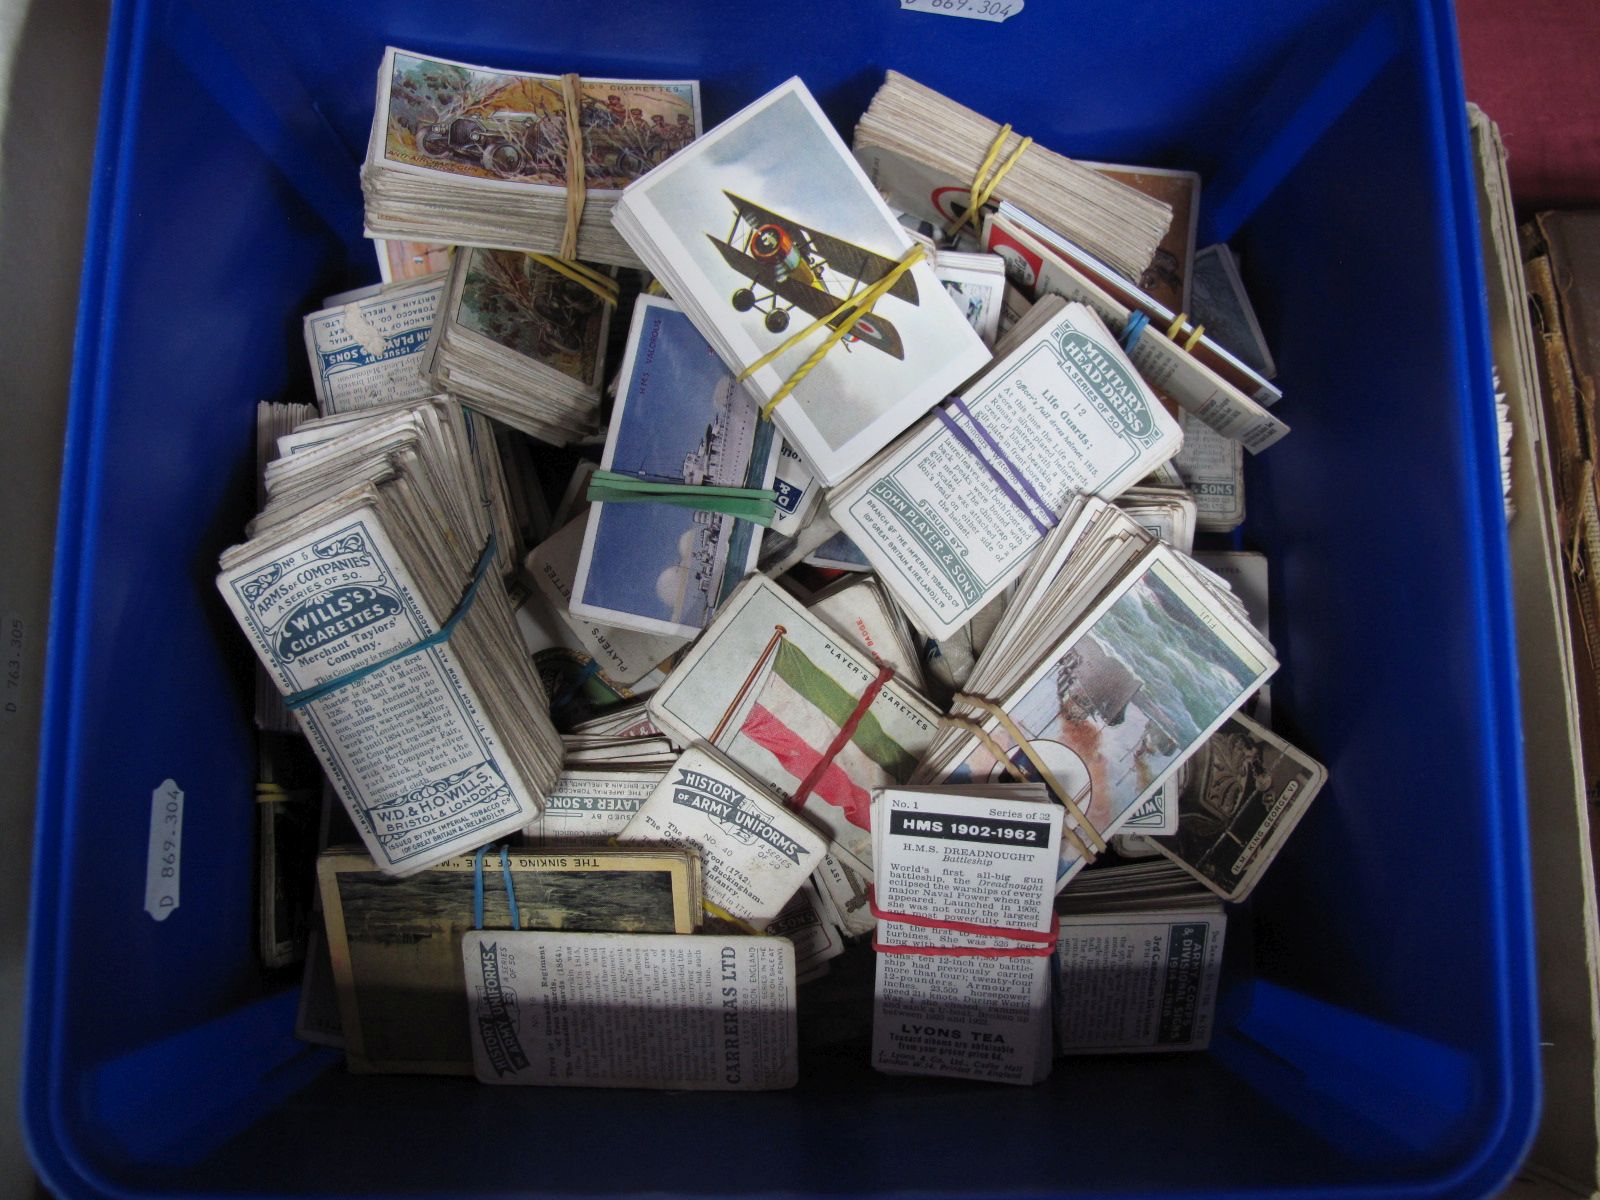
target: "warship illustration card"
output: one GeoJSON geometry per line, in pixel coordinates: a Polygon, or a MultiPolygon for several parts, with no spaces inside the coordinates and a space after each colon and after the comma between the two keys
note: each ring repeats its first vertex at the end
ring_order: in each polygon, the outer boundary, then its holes
{"type": "MultiPolygon", "coordinates": [[[[461,989],[459,940],[473,925],[476,872],[472,856],[459,856],[404,880],[382,875],[365,853],[332,849],[318,861],[328,941],[349,1064],[355,1071],[445,1074],[472,1073],[466,998],[461,989]]],[[[625,933],[691,933],[699,923],[698,862],[690,853],[662,848],[642,851],[598,848],[581,852],[514,852],[508,858],[521,928],[611,931],[625,933]]],[[[511,925],[504,874],[495,855],[485,861],[484,925],[502,931],[511,925]]]]}
{"type": "MultiPolygon", "coordinates": [[[[660,482],[771,489],[777,465],[777,439],[772,423],[762,421],[757,406],[685,315],[670,301],[641,295],[635,309],[601,468],[660,482]]],[[[721,602],[757,564],[762,530],[758,524],[724,514],[655,503],[597,503],[590,505],[570,611],[604,624],[654,633],[693,636],[703,629],[721,602]]]]}

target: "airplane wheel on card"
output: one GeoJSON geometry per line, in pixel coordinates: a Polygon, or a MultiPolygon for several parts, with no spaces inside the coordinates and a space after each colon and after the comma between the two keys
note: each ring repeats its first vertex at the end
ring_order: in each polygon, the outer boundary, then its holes
{"type": "Polygon", "coordinates": [[[746,312],[753,308],[756,300],[753,290],[746,288],[742,288],[735,291],[732,295],[731,300],[733,308],[739,312],[746,312]]]}
{"type": "Polygon", "coordinates": [[[789,323],[789,315],[787,311],[775,309],[766,314],[764,321],[766,329],[774,334],[780,333],[786,329],[789,323]]]}

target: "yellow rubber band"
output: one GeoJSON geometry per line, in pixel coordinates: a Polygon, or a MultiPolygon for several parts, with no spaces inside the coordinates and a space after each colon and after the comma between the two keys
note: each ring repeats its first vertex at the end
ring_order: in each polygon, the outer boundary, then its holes
{"type": "Polygon", "coordinates": [[[926,254],[922,244],[915,244],[897,264],[863,292],[841,303],[827,315],[818,319],[748,366],[739,374],[739,381],[745,380],[818,329],[830,323],[845,313],[850,314],[799,367],[761,408],[762,419],[769,419],[775,406],[789,395],[830,350],[847,336],[861,318],[871,311],[876,302],[894,286],[926,254]]]}
{"type": "Polygon", "coordinates": [[[1190,335],[1183,344],[1184,351],[1192,351],[1195,346],[1204,334],[1205,326],[1202,324],[1195,327],[1190,335]]]}
{"type": "Polygon", "coordinates": [[[1028,758],[1043,780],[1077,822],[1093,848],[1093,852],[1063,823],[1063,836],[1074,843],[1089,861],[1107,848],[1107,844],[1077,804],[1077,799],[1064,786],[1034,749],[1027,735],[1001,706],[985,698],[959,692],[953,699],[958,703],[964,703],[990,713],[1005,727],[1014,744],[1028,758]]]}
{"type": "Polygon", "coordinates": [[[578,232],[586,197],[585,158],[580,121],[581,102],[580,77],[575,73],[567,73],[561,77],[560,83],[567,135],[566,174],[566,220],[560,250],[560,258],[574,261],[578,254],[578,232]]]}
{"type": "Polygon", "coordinates": [[[1179,313],[1168,328],[1165,335],[1170,339],[1176,341],[1179,333],[1187,321],[1188,313],[1179,313]]]}
{"type": "Polygon", "coordinates": [[[619,300],[616,282],[581,264],[541,253],[533,252],[528,257],[585,288],[605,303],[615,306],[619,300]]]}
{"type": "Polygon", "coordinates": [[[976,171],[969,189],[969,207],[946,230],[947,236],[953,237],[970,221],[977,230],[977,215],[989,201],[1000,182],[1033,142],[1032,137],[1024,137],[994,172],[993,177],[988,176],[1013,128],[1009,123],[1001,127],[976,171]]]}
{"type": "Polygon", "coordinates": [[[646,290],[649,295],[661,297],[667,296],[664,288],[657,279],[652,279],[646,290]]]}

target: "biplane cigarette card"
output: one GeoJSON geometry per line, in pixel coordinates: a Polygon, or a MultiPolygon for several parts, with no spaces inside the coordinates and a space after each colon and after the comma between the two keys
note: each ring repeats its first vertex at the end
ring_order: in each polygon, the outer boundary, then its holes
{"type": "Polygon", "coordinates": [[[785,937],[675,936],[473,931],[464,936],[461,951],[476,1076],[484,1083],[703,1090],[769,1090],[792,1087],[798,1080],[794,947],[785,937]]]}
{"type": "MultiPolygon", "coordinates": [[[[884,276],[912,247],[912,240],[887,208],[801,81],[793,78],[747,107],[625,191],[619,206],[651,245],[682,274],[683,294],[673,293],[712,324],[716,343],[736,370],[756,361],[805,323],[832,315],[843,301],[884,276]]],[[[913,266],[854,328],[849,342],[826,355],[772,414],[820,482],[833,486],[988,361],[988,352],[925,261],[913,266]]],[[[763,401],[771,397],[821,343],[819,332],[752,375],[752,391],[763,401]]]]}

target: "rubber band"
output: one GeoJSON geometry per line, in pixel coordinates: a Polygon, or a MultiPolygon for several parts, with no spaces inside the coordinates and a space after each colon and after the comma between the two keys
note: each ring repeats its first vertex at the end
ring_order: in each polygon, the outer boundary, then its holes
{"type": "Polygon", "coordinates": [[[935,409],[936,415],[957,439],[986,470],[1005,495],[1034,526],[1041,537],[1046,537],[1057,522],[1054,512],[1017,466],[1003,450],[995,439],[958,396],[951,395],[946,401],[946,405],[953,404],[981,436],[999,461],[1009,468],[1041,511],[1047,514],[1048,521],[1042,521],[1002,473],[997,466],[982,454],[967,432],[949,414],[945,406],[935,409]]]}
{"type": "Polygon", "coordinates": [[[1178,335],[1188,320],[1188,315],[1185,311],[1176,316],[1166,332],[1166,336],[1170,339],[1176,341],[1178,335]]]}
{"type": "Polygon", "coordinates": [[[343,674],[308,688],[286,695],[283,702],[291,711],[300,709],[372,674],[397,661],[447,642],[471,608],[479,588],[495,555],[496,537],[490,533],[474,567],[473,574],[454,610],[436,632],[411,644],[343,674]]]}
{"type": "Polygon", "coordinates": [[[899,946],[883,944],[875,930],[871,943],[874,950],[880,953],[951,957],[1000,958],[1027,957],[1048,957],[1056,951],[1054,943],[1023,947],[935,947],[899,946]]]}
{"type": "Polygon", "coordinates": [[[781,400],[787,397],[830,350],[848,335],[855,325],[927,252],[920,243],[915,243],[897,264],[863,292],[842,301],[826,315],[817,319],[744,368],[737,378],[743,382],[819,329],[849,314],[763,406],[761,413],[762,419],[770,419],[772,411],[781,400]]]}
{"type": "MultiPolygon", "coordinates": [[[[482,931],[484,924],[484,890],[483,857],[489,846],[482,846],[474,854],[474,907],[473,911],[474,929],[482,931]]],[[[502,844],[500,848],[500,860],[512,930],[520,930],[520,914],[514,891],[513,875],[510,867],[508,846],[502,844]]]]}
{"type": "Polygon", "coordinates": [[[1005,727],[1016,748],[1021,750],[1038,772],[1045,784],[1081,827],[1088,844],[1076,829],[1071,829],[1063,822],[1062,836],[1072,842],[1086,860],[1092,862],[1098,854],[1107,850],[1107,844],[1076,803],[1076,798],[1064,786],[1033,747],[1027,735],[1001,706],[985,698],[959,692],[954,698],[955,702],[967,704],[990,713],[1005,727]]]}
{"type": "Polygon", "coordinates": [[[1192,351],[1204,334],[1205,326],[1202,324],[1195,326],[1192,332],[1183,344],[1183,348],[1186,352],[1192,351]]]}
{"type": "Polygon", "coordinates": [[[644,502],[661,503],[732,516],[769,526],[776,513],[776,493],[770,489],[694,484],[653,480],[607,470],[596,470],[587,485],[586,498],[593,502],[617,503],[644,502]]]}
{"type": "Polygon", "coordinates": [[[577,257],[578,231],[586,198],[585,159],[580,121],[581,101],[580,90],[580,77],[575,73],[567,73],[560,78],[567,133],[566,174],[566,221],[558,257],[574,261],[577,257]]]}
{"type": "Polygon", "coordinates": [[[1059,914],[1052,913],[1052,922],[1049,934],[1050,941],[1025,946],[1007,947],[993,947],[973,946],[967,947],[919,946],[884,944],[881,939],[881,928],[875,928],[872,937],[872,948],[879,953],[926,955],[932,956],[997,958],[1014,957],[1047,957],[1054,953],[1059,936],[1060,921],[1059,914]]]}
{"type": "Polygon", "coordinates": [[[984,181],[1014,127],[1009,124],[1002,125],[975,172],[969,191],[969,207],[946,230],[946,236],[952,238],[971,220],[976,230],[976,214],[988,203],[999,183],[1020,158],[1022,154],[1033,142],[1032,137],[1023,137],[1011,153],[988,180],[984,181]]]}
{"type": "Polygon", "coordinates": [[[867,887],[869,908],[873,916],[880,920],[887,920],[927,928],[943,929],[957,932],[991,936],[1000,936],[1033,943],[1050,943],[1057,939],[1058,925],[1053,915],[1051,930],[1042,931],[989,925],[893,912],[880,908],[876,902],[874,885],[869,883],[867,887]]]}
{"type": "Polygon", "coordinates": [[[277,783],[258,782],[255,786],[255,801],[259,804],[302,803],[321,800],[321,790],[316,788],[288,789],[277,783]]]}
{"type": "Polygon", "coordinates": [[[529,257],[541,265],[560,274],[588,290],[604,303],[614,306],[618,303],[618,289],[615,280],[598,272],[594,272],[583,264],[536,252],[530,252],[529,257]]]}
{"type": "Polygon", "coordinates": [[[647,294],[658,297],[667,297],[666,291],[658,279],[652,278],[646,289],[647,294]]]}
{"type": "Polygon", "coordinates": [[[1134,310],[1128,318],[1121,340],[1121,345],[1125,352],[1131,353],[1146,329],[1151,324],[1148,315],[1139,310],[1134,310]]]}
{"type": "Polygon", "coordinates": [[[790,798],[789,803],[793,808],[799,809],[831,765],[849,742],[874,701],[883,688],[895,674],[894,667],[880,663],[877,675],[866,687],[852,712],[790,798]]]}

